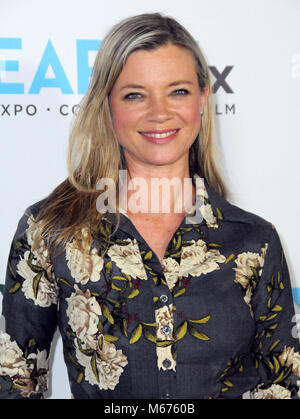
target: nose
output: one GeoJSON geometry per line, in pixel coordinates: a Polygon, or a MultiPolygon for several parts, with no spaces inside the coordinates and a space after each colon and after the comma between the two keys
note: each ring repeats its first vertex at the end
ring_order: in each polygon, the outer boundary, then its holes
{"type": "Polygon", "coordinates": [[[168,105],[167,100],[163,97],[159,97],[155,96],[157,97],[151,97],[149,101],[148,112],[147,114],[148,116],[149,121],[159,122],[163,122],[167,120],[171,117],[171,112],[168,105]]]}

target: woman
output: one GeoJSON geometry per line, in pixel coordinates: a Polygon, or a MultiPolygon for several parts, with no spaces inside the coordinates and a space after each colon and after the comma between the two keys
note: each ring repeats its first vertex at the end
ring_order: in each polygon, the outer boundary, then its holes
{"type": "Polygon", "coordinates": [[[298,337],[292,335],[293,303],[287,265],[276,230],[270,222],[230,204],[226,199],[226,190],[216,166],[213,142],[210,82],[207,64],[195,41],[187,31],[174,19],[155,13],[135,16],[124,20],[111,29],[103,41],[96,59],[90,85],[72,128],[68,159],[69,177],[47,197],[29,207],[20,221],[10,250],[3,306],[7,332],[1,336],[0,352],[1,397],[39,398],[47,388],[48,358],[52,338],[58,324],[62,336],[71,389],[74,398],[239,398],[249,390],[255,398],[299,398],[300,361],[298,337]],[[159,194],[159,184],[168,186],[159,194]]]}

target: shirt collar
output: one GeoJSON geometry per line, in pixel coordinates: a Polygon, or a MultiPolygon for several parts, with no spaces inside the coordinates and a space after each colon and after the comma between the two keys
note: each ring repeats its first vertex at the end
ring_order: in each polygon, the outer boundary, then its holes
{"type": "MultiPolygon", "coordinates": [[[[205,225],[209,228],[215,229],[219,228],[220,224],[225,221],[234,222],[242,222],[249,223],[253,222],[251,214],[230,203],[210,187],[205,179],[200,177],[198,174],[194,174],[192,178],[196,189],[196,196],[195,209],[190,213],[185,216],[181,223],[180,227],[188,227],[192,225],[205,225]]],[[[130,234],[134,233],[138,233],[134,227],[133,224],[125,211],[119,207],[120,217],[119,229],[130,234]]],[[[117,225],[117,218],[116,214],[111,214],[108,216],[104,215],[104,218],[109,219],[113,225],[117,225]]]]}
{"type": "Polygon", "coordinates": [[[204,180],[205,188],[208,197],[206,202],[211,205],[211,208],[214,215],[218,224],[220,224],[223,222],[232,222],[253,224],[255,220],[257,221],[262,218],[258,216],[235,205],[234,205],[211,188],[208,184],[206,180],[204,180]]]}

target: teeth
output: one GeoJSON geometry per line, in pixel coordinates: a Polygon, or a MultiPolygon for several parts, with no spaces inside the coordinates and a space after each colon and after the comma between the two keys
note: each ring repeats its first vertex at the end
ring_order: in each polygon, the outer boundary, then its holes
{"type": "Polygon", "coordinates": [[[146,133],[142,132],[143,135],[154,138],[165,138],[177,132],[177,130],[172,130],[174,131],[171,131],[159,134],[157,133],[146,133]]]}

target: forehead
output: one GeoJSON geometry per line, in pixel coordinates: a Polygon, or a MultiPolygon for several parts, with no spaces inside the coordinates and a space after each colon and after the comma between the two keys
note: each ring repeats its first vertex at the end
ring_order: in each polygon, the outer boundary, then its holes
{"type": "Polygon", "coordinates": [[[154,80],[161,81],[165,80],[184,79],[188,78],[192,81],[197,81],[197,72],[195,59],[190,51],[183,47],[171,44],[172,45],[165,45],[153,50],[138,50],[129,55],[117,81],[118,85],[129,80],[136,82],[139,80],[149,81],[154,80]]]}

